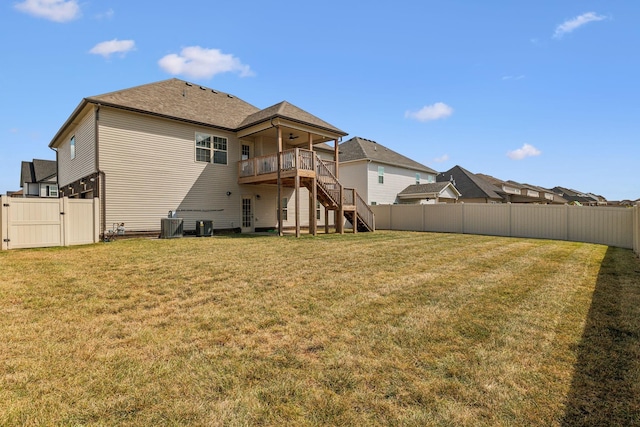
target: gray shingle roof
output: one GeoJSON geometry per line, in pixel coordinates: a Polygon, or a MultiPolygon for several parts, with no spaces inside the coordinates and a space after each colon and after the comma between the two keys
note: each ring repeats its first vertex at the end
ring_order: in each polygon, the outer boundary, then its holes
{"type": "Polygon", "coordinates": [[[436,171],[388,148],[371,140],[358,137],[354,137],[340,144],[339,148],[340,152],[340,162],[344,162],[360,160],[369,160],[392,165],[399,166],[418,171],[430,173],[436,175],[436,171]]]}
{"type": "Polygon", "coordinates": [[[21,162],[21,171],[20,184],[21,188],[25,183],[31,183],[46,182],[57,174],[56,161],[35,159],[31,162],[25,161],[21,162]]]}
{"type": "Polygon", "coordinates": [[[315,116],[285,101],[279,103],[265,109],[256,112],[245,118],[241,124],[237,127],[241,129],[276,117],[286,118],[298,122],[310,124],[322,128],[344,135],[347,135],[347,133],[322,120],[315,116]]]}
{"type": "Polygon", "coordinates": [[[258,108],[232,95],[222,92],[173,78],[166,80],[86,98],[87,101],[124,108],[211,125],[217,127],[229,129],[236,129],[248,116],[258,112],[258,108]]]}
{"type": "Polygon", "coordinates": [[[438,193],[451,184],[448,182],[435,182],[437,183],[416,184],[410,185],[399,193],[397,194],[405,196],[415,194],[423,194],[438,193]]]}
{"type": "Polygon", "coordinates": [[[460,198],[486,198],[498,200],[502,200],[502,196],[500,196],[501,189],[477,175],[457,165],[447,171],[437,175],[436,180],[440,182],[450,181],[452,176],[455,181],[455,186],[463,196],[460,198]]]}

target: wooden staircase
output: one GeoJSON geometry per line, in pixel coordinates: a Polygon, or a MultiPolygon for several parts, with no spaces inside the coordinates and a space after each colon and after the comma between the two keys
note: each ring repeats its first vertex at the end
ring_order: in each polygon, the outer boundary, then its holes
{"type": "MultiPolygon", "coordinates": [[[[355,189],[349,188],[345,188],[339,181],[324,161],[315,154],[316,174],[317,199],[326,209],[333,210],[342,211],[344,216],[354,227],[354,231],[363,232],[371,232],[375,231],[375,220],[374,215],[370,208],[358,194],[355,189]]],[[[310,184],[305,184],[311,192],[310,184]]]]}

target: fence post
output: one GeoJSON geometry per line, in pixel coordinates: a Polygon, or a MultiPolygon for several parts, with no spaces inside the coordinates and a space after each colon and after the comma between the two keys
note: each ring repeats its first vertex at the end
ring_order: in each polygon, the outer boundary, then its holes
{"type": "Polygon", "coordinates": [[[4,240],[8,238],[8,210],[9,208],[4,205],[8,205],[8,196],[0,196],[0,246],[1,250],[8,250],[8,242],[4,240]]]}
{"type": "Polygon", "coordinates": [[[93,200],[93,242],[95,243],[99,242],[100,236],[100,199],[96,197],[93,200]]]}
{"type": "Polygon", "coordinates": [[[60,201],[60,213],[61,235],[61,242],[62,246],[69,246],[70,236],[70,216],[69,201],[68,197],[63,197],[60,201]]]}
{"type": "Polygon", "coordinates": [[[465,208],[465,204],[463,201],[461,204],[461,233],[464,234],[465,234],[465,211],[464,206],[465,208]]]}
{"type": "Polygon", "coordinates": [[[636,203],[633,209],[633,250],[636,254],[636,255],[640,256],[640,203],[636,203]]]}

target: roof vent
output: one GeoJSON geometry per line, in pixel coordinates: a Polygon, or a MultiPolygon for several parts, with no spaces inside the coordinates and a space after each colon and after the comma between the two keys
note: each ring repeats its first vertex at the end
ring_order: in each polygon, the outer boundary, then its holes
{"type": "Polygon", "coordinates": [[[211,89],[211,92],[215,94],[219,93],[213,89],[211,89]]]}
{"type": "Polygon", "coordinates": [[[201,91],[202,90],[206,90],[206,88],[202,86],[200,86],[201,91]]]}
{"type": "Polygon", "coordinates": [[[233,98],[233,96],[229,94],[227,94],[228,98],[233,98]]]}
{"type": "Polygon", "coordinates": [[[188,86],[192,86],[192,84],[188,82],[186,82],[184,83],[188,86]]]}

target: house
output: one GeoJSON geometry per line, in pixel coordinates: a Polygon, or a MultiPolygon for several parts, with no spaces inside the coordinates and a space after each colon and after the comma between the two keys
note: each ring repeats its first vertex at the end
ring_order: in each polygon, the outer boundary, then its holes
{"type": "Polygon", "coordinates": [[[58,198],[57,170],[56,161],[36,159],[31,161],[23,161],[21,164],[20,186],[22,189],[11,194],[12,197],[35,197],[58,198]]]}
{"type": "MultiPolygon", "coordinates": [[[[568,203],[581,206],[596,206],[603,203],[597,197],[572,189],[557,186],[552,189],[552,191],[561,197],[563,197],[568,203]]],[[[606,204],[605,200],[604,204],[606,204]]]]}
{"type": "Polygon", "coordinates": [[[423,204],[448,203],[456,203],[461,194],[452,182],[434,182],[436,183],[418,184],[414,184],[407,187],[398,194],[399,203],[404,204],[423,204]]]}
{"type": "Polygon", "coordinates": [[[479,177],[499,188],[498,192],[502,197],[505,202],[518,203],[549,204],[563,204],[568,201],[561,197],[553,191],[528,184],[524,184],[511,180],[504,181],[489,175],[483,174],[475,174],[479,177]]]}
{"type": "Polygon", "coordinates": [[[108,230],[112,224],[125,223],[127,232],[159,232],[162,218],[172,216],[182,218],[185,232],[194,231],[199,220],[212,221],[213,229],[249,232],[278,228],[281,233],[285,222],[292,223],[297,235],[305,224],[314,235],[318,226],[317,203],[324,207],[321,217],[327,217],[332,210],[337,232],[343,232],[343,217],[358,224],[354,231],[373,229],[373,215],[354,189],[345,188],[339,179],[338,141],[347,133],[321,119],[285,101],[264,109],[260,109],[230,94],[174,78],[83,99],[48,145],[57,152],[59,192],[68,197],[98,197],[100,201],[101,230],[108,230]]]}
{"type": "Polygon", "coordinates": [[[499,194],[502,190],[484,179],[460,166],[457,165],[445,172],[439,173],[436,178],[437,182],[452,182],[460,193],[459,200],[468,203],[502,203],[505,199],[499,194]]]}
{"type": "MultiPolygon", "coordinates": [[[[348,185],[356,189],[363,199],[370,205],[400,203],[403,199],[398,195],[405,190],[411,191],[410,186],[436,183],[436,171],[386,147],[372,140],[359,137],[355,137],[339,144],[340,178],[348,185]]],[[[444,199],[455,200],[455,192],[448,189],[439,195],[444,199]]],[[[417,198],[403,200],[422,200],[417,198]]],[[[430,196],[434,189],[429,189],[430,196]]]]}

